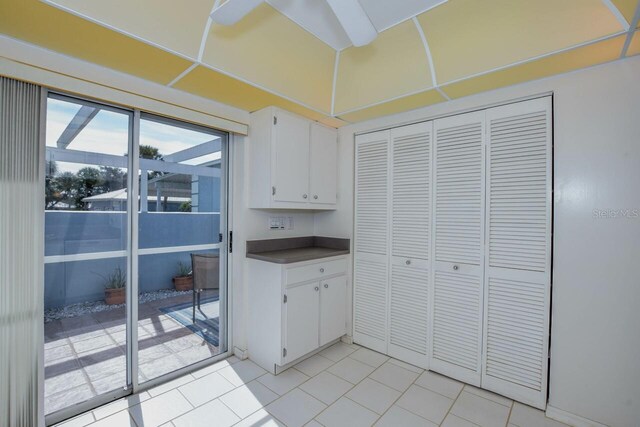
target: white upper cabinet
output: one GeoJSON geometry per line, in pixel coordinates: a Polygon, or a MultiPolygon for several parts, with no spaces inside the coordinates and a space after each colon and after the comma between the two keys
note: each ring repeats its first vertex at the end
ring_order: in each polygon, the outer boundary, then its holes
{"type": "Polygon", "coordinates": [[[273,145],[273,171],[272,175],[274,191],[272,190],[274,202],[308,203],[309,199],[309,142],[310,134],[309,121],[284,111],[278,111],[275,116],[276,120],[273,127],[272,141],[273,145]]]}
{"type": "Polygon", "coordinates": [[[310,167],[309,171],[310,177],[309,192],[310,202],[313,204],[335,204],[337,196],[336,190],[337,186],[337,139],[335,129],[329,128],[317,123],[312,123],[310,130],[310,167]]]}
{"type": "Polygon", "coordinates": [[[270,208],[328,210],[336,208],[337,188],[337,131],[296,115],[274,107],[269,107],[251,114],[249,134],[250,148],[250,194],[249,207],[254,208],[270,208]]]}

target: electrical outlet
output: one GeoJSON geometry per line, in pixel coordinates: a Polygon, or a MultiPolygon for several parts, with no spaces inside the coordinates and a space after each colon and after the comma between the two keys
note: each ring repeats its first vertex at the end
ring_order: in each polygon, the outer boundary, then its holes
{"type": "Polygon", "coordinates": [[[269,217],[269,229],[274,230],[285,230],[286,228],[286,221],[285,217],[269,217]]]}

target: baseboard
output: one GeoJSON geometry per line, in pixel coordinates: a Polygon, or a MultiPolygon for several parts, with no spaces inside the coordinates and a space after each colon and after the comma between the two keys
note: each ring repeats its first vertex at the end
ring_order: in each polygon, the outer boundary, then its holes
{"type": "Polygon", "coordinates": [[[237,347],[234,347],[233,350],[234,355],[240,359],[240,360],[244,360],[248,359],[248,354],[247,350],[244,350],[237,347]]]}
{"type": "Polygon", "coordinates": [[[348,344],[353,344],[353,337],[348,335],[344,335],[341,339],[342,342],[348,344]]]}
{"type": "Polygon", "coordinates": [[[588,419],[566,411],[556,408],[550,405],[547,405],[546,414],[547,417],[566,424],[576,427],[608,427],[608,426],[588,419]]]}

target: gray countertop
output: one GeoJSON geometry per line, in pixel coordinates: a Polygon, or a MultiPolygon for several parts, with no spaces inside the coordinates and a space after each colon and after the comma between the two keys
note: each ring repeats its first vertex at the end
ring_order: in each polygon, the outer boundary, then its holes
{"type": "Polygon", "coordinates": [[[280,264],[286,264],[323,258],[347,254],[350,253],[350,239],[333,238],[317,236],[308,236],[306,237],[247,241],[247,258],[255,259],[280,264]]]}

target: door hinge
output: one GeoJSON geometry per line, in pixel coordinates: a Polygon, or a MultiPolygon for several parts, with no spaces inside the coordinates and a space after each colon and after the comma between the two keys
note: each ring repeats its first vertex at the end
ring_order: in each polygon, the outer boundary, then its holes
{"type": "Polygon", "coordinates": [[[277,116],[274,116],[273,119],[273,124],[276,125],[277,125],[277,116]]]}
{"type": "Polygon", "coordinates": [[[288,299],[286,293],[283,297],[283,303],[287,303],[288,299]]]}
{"type": "Polygon", "coordinates": [[[272,195],[275,195],[276,193],[276,187],[274,186],[272,186],[272,195]]]}
{"type": "Polygon", "coordinates": [[[285,349],[284,347],[282,353],[283,357],[286,357],[287,353],[286,347],[285,349]]]}
{"type": "Polygon", "coordinates": [[[233,231],[229,231],[229,253],[232,253],[233,251],[233,231]]]}

